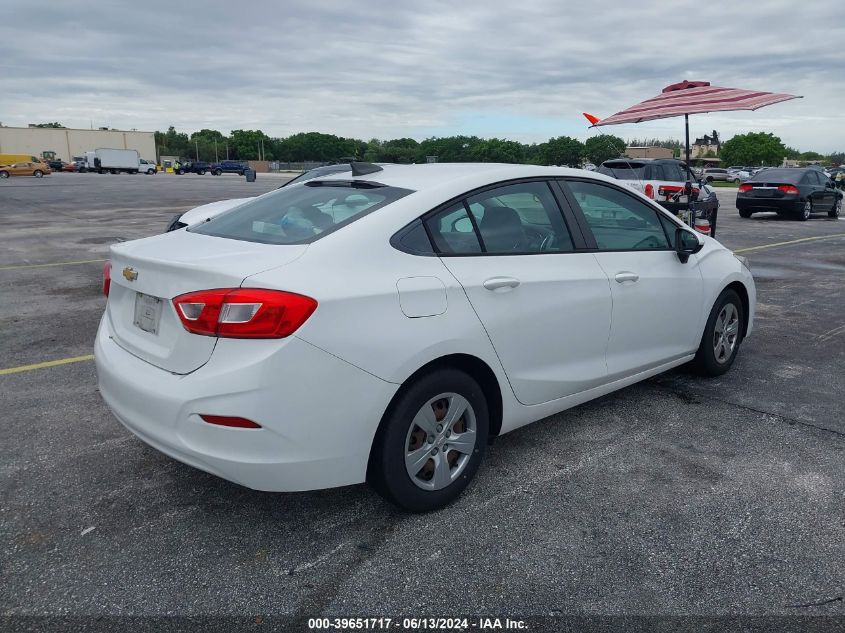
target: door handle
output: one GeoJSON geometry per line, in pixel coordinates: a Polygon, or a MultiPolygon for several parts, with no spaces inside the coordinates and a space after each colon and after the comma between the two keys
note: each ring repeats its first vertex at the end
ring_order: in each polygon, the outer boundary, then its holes
{"type": "Polygon", "coordinates": [[[632,272],[625,271],[616,274],[615,278],[616,282],[620,283],[629,282],[635,282],[639,280],[639,275],[632,272]]]}
{"type": "Polygon", "coordinates": [[[491,291],[504,291],[515,288],[521,283],[519,280],[511,277],[494,277],[484,281],[483,284],[484,288],[491,291]]]}

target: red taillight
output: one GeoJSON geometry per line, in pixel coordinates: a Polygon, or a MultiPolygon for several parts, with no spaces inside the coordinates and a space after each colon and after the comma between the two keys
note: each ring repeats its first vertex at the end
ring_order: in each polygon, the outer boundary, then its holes
{"type": "Polygon", "coordinates": [[[653,185],[649,183],[645,185],[644,192],[647,197],[651,199],[654,199],[654,189],[653,185]]]}
{"type": "Polygon", "coordinates": [[[111,265],[110,260],[106,260],[103,267],[103,272],[102,291],[104,296],[108,297],[110,289],[110,277],[111,265]]]}
{"type": "Polygon", "coordinates": [[[186,330],[196,334],[229,338],[284,338],[295,332],[311,315],[318,305],[316,300],[306,296],[282,291],[247,288],[228,288],[193,292],[174,297],[173,303],[177,313],[186,330]]]}
{"type": "Polygon", "coordinates": [[[753,189],[753,185],[745,183],[746,184],[741,184],[738,189],[739,192],[747,192],[752,190],[753,189]]]}
{"type": "Polygon", "coordinates": [[[216,425],[237,428],[246,428],[255,429],[262,427],[258,424],[245,418],[229,416],[221,416],[204,414],[200,414],[200,416],[205,422],[216,425]]]}
{"type": "Polygon", "coordinates": [[[778,190],[783,193],[789,195],[798,195],[799,191],[797,187],[793,185],[779,185],[778,190]]]}

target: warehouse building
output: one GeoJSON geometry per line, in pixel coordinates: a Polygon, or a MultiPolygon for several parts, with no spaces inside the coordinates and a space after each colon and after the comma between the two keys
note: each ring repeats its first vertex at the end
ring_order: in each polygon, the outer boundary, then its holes
{"type": "Polygon", "coordinates": [[[100,148],[133,149],[139,151],[140,157],[151,161],[156,160],[156,146],[153,132],[109,130],[70,129],[66,128],[39,128],[33,127],[21,128],[0,126],[0,154],[27,154],[41,157],[45,152],[55,152],[55,158],[70,162],[73,156],[82,156],[85,152],[100,148]]]}

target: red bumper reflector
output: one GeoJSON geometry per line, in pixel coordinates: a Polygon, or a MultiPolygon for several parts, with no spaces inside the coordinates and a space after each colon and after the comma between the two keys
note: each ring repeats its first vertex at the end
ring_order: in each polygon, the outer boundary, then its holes
{"type": "Polygon", "coordinates": [[[103,274],[102,291],[104,296],[108,297],[110,289],[110,279],[111,265],[110,260],[106,260],[103,267],[103,274]]]}
{"type": "Polygon", "coordinates": [[[200,414],[200,416],[205,422],[216,425],[237,428],[248,428],[253,429],[262,428],[259,424],[247,419],[239,417],[200,414]]]}

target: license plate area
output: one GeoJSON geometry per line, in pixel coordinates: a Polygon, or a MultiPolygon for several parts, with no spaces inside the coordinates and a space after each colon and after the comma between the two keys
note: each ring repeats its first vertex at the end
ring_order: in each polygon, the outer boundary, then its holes
{"type": "Polygon", "coordinates": [[[134,314],[134,319],[133,324],[140,329],[146,332],[156,335],[158,334],[159,327],[162,309],[162,301],[160,298],[148,295],[138,292],[135,297],[134,314]]]}

